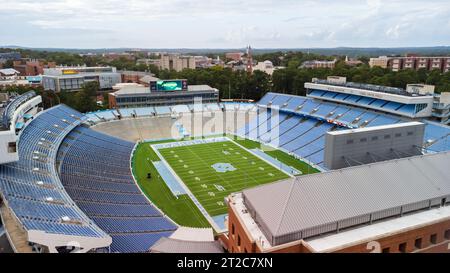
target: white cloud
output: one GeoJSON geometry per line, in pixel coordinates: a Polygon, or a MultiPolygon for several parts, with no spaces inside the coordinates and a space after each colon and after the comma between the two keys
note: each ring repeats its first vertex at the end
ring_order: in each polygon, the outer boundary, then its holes
{"type": "Polygon", "coordinates": [[[1,43],[35,46],[50,46],[81,47],[85,46],[104,47],[126,46],[133,47],[241,47],[249,43],[257,47],[321,47],[344,46],[396,46],[435,45],[450,44],[450,3],[446,0],[335,0],[207,0],[83,0],[0,0],[0,23],[9,25],[9,29],[0,28],[1,43]],[[23,32],[31,34],[24,37],[23,32]]]}

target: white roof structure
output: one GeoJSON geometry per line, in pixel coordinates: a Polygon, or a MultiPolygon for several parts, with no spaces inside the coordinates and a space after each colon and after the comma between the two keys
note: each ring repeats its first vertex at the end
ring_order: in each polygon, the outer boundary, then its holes
{"type": "Polygon", "coordinates": [[[0,69],[0,75],[8,76],[12,76],[18,74],[20,74],[20,72],[14,69],[10,68],[6,68],[4,69],[0,69]]]}
{"type": "Polygon", "coordinates": [[[271,245],[277,245],[301,239],[309,238],[326,233],[340,231],[346,228],[368,223],[394,216],[401,216],[406,213],[438,206],[444,203],[450,204],[450,152],[444,152],[365,165],[323,173],[304,176],[286,180],[276,183],[265,185],[243,191],[244,202],[250,213],[258,224],[271,245]]]}
{"type": "Polygon", "coordinates": [[[163,237],[155,243],[151,248],[150,251],[154,253],[223,253],[224,251],[221,245],[218,241],[208,241],[204,242],[200,241],[187,241],[163,237]]]}
{"type": "Polygon", "coordinates": [[[213,229],[211,228],[194,228],[184,227],[180,227],[169,237],[172,239],[184,240],[191,241],[214,241],[214,236],[213,229]]]}
{"type": "MultiPolygon", "coordinates": [[[[153,93],[151,92],[149,87],[136,86],[132,85],[134,86],[126,86],[115,92],[113,93],[116,95],[141,95],[149,94],[153,93]]],[[[187,92],[195,92],[210,91],[214,91],[218,92],[218,90],[207,85],[188,85],[188,89],[187,92]]],[[[173,93],[182,92],[180,91],[177,91],[173,92],[152,92],[155,93],[173,93]]]]}

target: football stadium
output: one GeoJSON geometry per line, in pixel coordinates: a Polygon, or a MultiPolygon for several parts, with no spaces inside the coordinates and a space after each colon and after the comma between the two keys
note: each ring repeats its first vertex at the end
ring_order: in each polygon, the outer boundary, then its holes
{"type": "Polygon", "coordinates": [[[326,80],[317,80],[304,84],[308,91],[305,97],[269,92],[256,103],[224,102],[200,104],[120,108],[88,113],[80,113],[62,104],[46,109],[41,108],[42,99],[33,92],[12,96],[0,110],[2,115],[0,173],[1,221],[12,249],[18,253],[41,252],[59,253],[68,252],[132,253],[143,252],[307,252],[368,251],[356,246],[377,237],[383,251],[402,252],[425,250],[446,251],[442,246],[450,240],[450,190],[448,161],[450,156],[450,127],[430,120],[434,96],[405,89],[350,83],[332,77],[326,80]],[[434,228],[430,244],[398,242],[412,230],[434,228]],[[383,239],[398,248],[385,247],[383,239]],[[333,145],[342,139],[346,143],[333,145]]]}

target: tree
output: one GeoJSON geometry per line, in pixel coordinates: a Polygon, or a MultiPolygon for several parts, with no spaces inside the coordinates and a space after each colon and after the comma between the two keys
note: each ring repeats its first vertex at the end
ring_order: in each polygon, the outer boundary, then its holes
{"type": "Polygon", "coordinates": [[[98,90],[98,82],[88,82],[83,85],[82,90],[77,92],[67,92],[63,91],[59,93],[60,101],[65,104],[83,113],[97,110],[98,108],[96,101],[96,94],[98,90]]]}

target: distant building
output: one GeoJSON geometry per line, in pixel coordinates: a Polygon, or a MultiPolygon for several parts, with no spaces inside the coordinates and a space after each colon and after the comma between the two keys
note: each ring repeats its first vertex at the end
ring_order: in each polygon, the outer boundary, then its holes
{"type": "Polygon", "coordinates": [[[17,60],[13,62],[13,65],[14,69],[18,70],[22,76],[33,76],[42,75],[44,71],[44,69],[49,68],[55,68],[57,63],[53,62],[46,62],[42,60],[29,59],[27,58],[25,59],[17,60]]]}
{"type": "Polygon", "coordinates": [[[238,61],[242,60],[242,58],[244,54],[245,53],[239,52],[230,52],[225,54],[225,58],[228,60],[238,61]]]}
{"type": "Polygon", "coordinates": [[[112,61],[112,60],[125,59],[130,61],[134,61],[135,60],[135,56],[133,54],[129,53],[106,53],[102,55],[105,59],[112,61]]]}
{"type": "Polygon", "coordinates": [[[423,69],[430,71],[435,69],[439,70],[444,73],[450,71],[450,57],[443,56],[429,57],[425,57],[414,55],[409,55],[405,57],[389,57],[383,56],[376,58],[371,58],[369,63],[371,67],[378,66],[385,68],[389,68],[393,71],[398,71],[406,69],[412,69],[416,70],[423,69]]]}
{"type": "Polygon", "coordinates": [[[379,66],[377,67],[386,68],[388,67],[388,62],[389,60],[387,56],[380,56],[382,57],[374,58],[370,58],[369,62],[369,66],[372,67],[379,66]]]}
{"type": "Polygon", "coordinates": [[[161,60],[159,59],[138,59],[137,61],[136,59],[136,64],[139,65],[144,65],[148,66],[150,65],[154,65],[158,67],[160,67],[161,63],[161,60]]]}
{"type": "Polygon", "coordinates": [[[121,74],[121,82],[124,83],[140,83],[140,81],[143,77],[148,76],[152,76],[154,75],[148,72],[134,71],[119,71],[117,72],[121,74]]]}
{"type": "Polygon", "coordinates": [[[346,65],[351,66],[357,66],[363,64],[363,62],[359,60],[352,58],[348,58],[350,57],[346,56],[345,63],[346,65]]]}
{"type": "Polygon", "coordinates": [[[163,70],[174,70],[178,72],[182,71],[184,69],[194,69],[196,68],[195,57],[191,56],[184,56],[177,54],[163,54],[161,55],[160,64],[160,68],[163,70]]]}
{"type": "Polygon", "coordinates": [[[17,86],[37,86],[41,85],[42,80],[42,76],[21,76],[19,71],[9,68],[7,69],[0,69],[0,89],[3,89],[8,87],[17,86]]]}
{"type": "Polygon", "coordinates": [[[219,100],[219,92],[218,90],[207,85],[187,85],[187,80],[159,80],[149,82],[151,87],[133,86],[127,86],[113,93],[109,93],[109,108],[116,108],[142,107],[161,106],[166,106],[184,104],[194,104],[194,99],[201,98],[203,103],[217,103],[219,100]]]}
{"type": "Polygon", "coordinates": [[[253,71],[261,71],[266,73],[267,74],[271,75],[273,74],[275,70],[282,69],[285,67],[275,67],[271,61],[267,60],[263,62],[259,62],[254,66],[253,67],[253,71]]]}
{"type": "Polygon", "coordinates": [[[74,67],[60,67],[44,69],[43,84],[45,90],[51,90],[56,92],[67,91],[78,91],[82,89],[84,83],[92,81],[98,82],[99,88],[104,90],[111,89],[116,84],[121,82],[121,74],[117,72],[115,67],[93,67],[78,66],[74,67]]]}
{"type": "Polygon", "coordinates": [[[7,69],[0,69],[0,76],[3,77],[15,77],[19,75],[20,73],[20,72],[14,69],[10,68],[5,68],[7,69]]]}
{"type": "Polygon", "coordinates": [[[323,68],[328,68],[332,69],[335,67],[336,61],[336,60],[331,61],[323,60],[313,60],[311,61],[306,61],[299,67],[302,68],[312,69],[323,68]]]}
{"type": "Polygon", "coordinates": [[[253,72],[253,62],[252,49],[250,45],[248,45],[246,55],[246,69],[247,73],[252,74],[253,72]]]}

